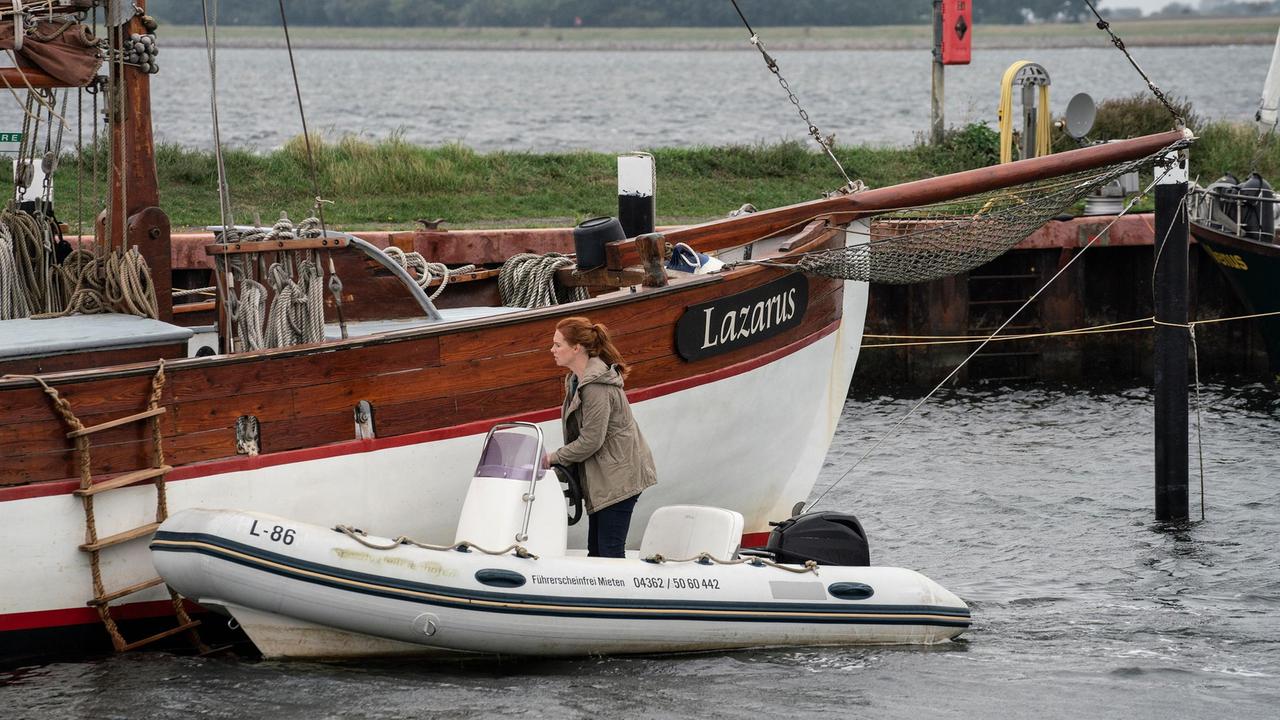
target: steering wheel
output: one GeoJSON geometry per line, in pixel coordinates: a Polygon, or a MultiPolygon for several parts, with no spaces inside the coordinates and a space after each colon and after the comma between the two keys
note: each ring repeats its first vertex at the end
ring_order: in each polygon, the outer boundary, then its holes
{"type": "Polygon", "coordinates": [[[574,469],[568,466],[558,463],[551,466],[556,472],[561,483],[566,485],[565,494],[572,512],[568,518],[568,525],[572,526],[579,522],[583,514],[583,497],[581,484],[574,469]]]}

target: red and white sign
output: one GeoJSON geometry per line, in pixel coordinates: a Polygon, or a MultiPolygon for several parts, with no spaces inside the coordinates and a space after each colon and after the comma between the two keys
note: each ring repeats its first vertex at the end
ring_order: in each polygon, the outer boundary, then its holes
{"type": "Polygon", "coordinates": [[[941,48],[942,64],[947,65],[960,65],[969,64],[971,56],[971,40],[973,27],[972,14],[972,0],[942,0],[941,7],[942,19],[941,48]]]}

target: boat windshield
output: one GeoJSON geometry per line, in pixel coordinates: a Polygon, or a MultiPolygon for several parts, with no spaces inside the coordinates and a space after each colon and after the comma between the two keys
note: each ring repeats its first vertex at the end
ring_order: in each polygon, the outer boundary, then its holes
{"type": "Polygon", "coordinates": [[[535,470],[541,475],[541,458],[539,458],[539,444],[537,438],[528,434],[515,431],[496,431],[491,435],[482,452],[480,461],[475,472],[475,477],[506,478],[528,481],[535,470]]]}

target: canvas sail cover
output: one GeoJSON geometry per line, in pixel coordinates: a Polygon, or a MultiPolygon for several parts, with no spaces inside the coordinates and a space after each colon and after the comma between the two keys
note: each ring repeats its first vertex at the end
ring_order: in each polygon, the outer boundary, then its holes
{"type": "MultiPolygon", "coordinates": [[[[40,21],[23,37],[21,49],[16,53],[18,67],[38,68],[67,86],[76,87],[87,86],[94,78],[101,63],[97,41],[88,25],[77,23],[68,24],[60,22],[40,21]]],[[[0,50],[15,50],[14,28],[12,23],[0,23],[0,50]]]]}
{"type": "Polygon", "coordinates": [[[1278,32],[1277,39],[1270,65],[1266,78],[1261,102],[1255,119],[1266,128],[1276,127],[1278,105],[1280,105],[1280,32],[1278,32]]]}

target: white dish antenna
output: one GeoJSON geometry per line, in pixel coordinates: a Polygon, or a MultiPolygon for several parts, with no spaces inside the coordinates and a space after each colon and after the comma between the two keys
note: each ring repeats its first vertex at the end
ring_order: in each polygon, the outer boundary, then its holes
{"type": "Polygon", "coordinates": [[[1086,93],[1078,93],[1070,99],[1066,111],[1064,123],[1064,129],[1072,137],[1077,140],[1082,140],[1092,129],[1096,119],[1096,107],[1092,98],[1086,93]]]}

